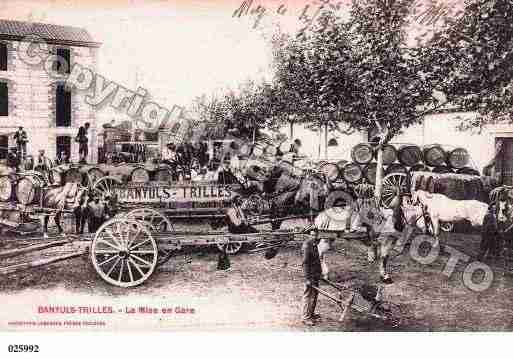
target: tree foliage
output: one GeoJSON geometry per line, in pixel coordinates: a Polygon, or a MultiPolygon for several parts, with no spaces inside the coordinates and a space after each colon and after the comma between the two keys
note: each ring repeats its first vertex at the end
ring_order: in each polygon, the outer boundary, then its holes
{"type": "Polygon", "coordinates": [[[487,124],[501,122],[513,123],[513,69],[511,65],[513,61],[513,2],[509,0],[473,0],[466,3],[462,16],[452,21],[448,21],[446,26],[440,29],[428,44],[431,52],[431,61],[437,66],[436,71],[444,74],[443,90],[452,104],[467,111],[477,112],[480,116],[463,124],[462,128],[482,127],[487,124]]]}
{"type": "Polygon", "coordinates": [[[285,111],[296,116],[300,122],[329,123],[330,127],[345,122],[357,130],[369,130],[377,127],[386,133],[387,140],[404,128],[421,121],[425,110],[439,105],[440,100],[432,94],[441,78],[425,75],[431,72],[431,65],[424,49],[408,48],[406,32],[409,22],[412,0],[359,0],[352,3],[349,19],[344,18],[334,5],[327,4],[318,18],[310,27],[291,37],[276,36],[275,65],[276,75],[275,88],[286,100],[285,111]]]}

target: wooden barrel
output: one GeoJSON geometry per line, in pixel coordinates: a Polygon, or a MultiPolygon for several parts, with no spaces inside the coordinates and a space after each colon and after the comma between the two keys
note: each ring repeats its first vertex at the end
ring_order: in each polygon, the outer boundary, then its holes
{"type": "Polygon", "coordinates": [[[430,168],[427,166],[421,163],[418,163],[410,168],[410,173],[415,172],[430,172],[430,168]]]}
{"type": "Polygon", "coordinates": [[[358,164],[354,163],[348,163],[343,167],[342,172],[342,176],[345,181],[349,183],[355,183],[361,180],[363,176],[363,173],[361,168],[358,164]]]}
{"type": "Polygon", "coordinates": [[[411,167],[416,165],[421,162],[423,158],[423,154],[419,146],[413,145],[405,145],[400,147],[397,154],[398,161],[405,166],[411,167]]]}
{"type": "Polygon", "coordinates": [[[468,165],[470,160],[470,156],[467,150],[463,148],[456,148],[448,153],[447,156],[447,164],[453,168],[456,169],[460,169],[465,167],[468,165]]]}
{"type": "Polygon", "coordinates": [[[364,168],[363,173],[364,176],[367,181],[371,184],[375,184],[376,182],[377,167],[377,163],[370,163],[364,168]]]}
{"type": "Polygon", "coordinates": [[[446,165],[446,154],[442,147],[438,144],[434,144],[425,147],[423,151],[424,160],[426,164],[433,167],[442,166],[446,165]]]}
{"type": "Polygon", "coordinates": [[[13,174],[14,175],[4,175],[0,176],[0,201],[5,202],[14,199],[12,198],[14,193],[17,180],[17,175],[13,174]]]}
{"type": "MultiPolygon", "coordinates": [[[[396,149],[393,145],[387,144],[383,147],[383,165],[387,166],[393,164],[397,159],[397,151],[396,149]]],[[[378,153],[376,152],[374,156],[377,161],[377,157],[378,153]]]]}
{"type": "Polygon", "coordinates": [[[80,168],[70,167],[64,174],[64,183],[82,183],[82,178],[83,180],[82,174],[79,169],[80,168]]]}
{"type": "Polygon", "coordinates": [[[154,181],[160,182],[164,182],[168,183],[172,182],[173,174],[171,168],[161,167],[156,170],[154,174],[154,181]]]}
{"type": "Polygon", "coordinates": [[[400,164],[394,163],[396,164],[391,164],[391,165],[387,167],[384,173],[387,175],[394,173],[400,173],[408,175],[407,174],[409,173],[407,167],[401,164],[400,164]]]}
{"type": "Polygon", "coordinates": [[[352,148],[351,155],[352,160],[356,163],[359,164],[367,164],[371,162],[373,158],[374,154],[373,148],[370,144],[364,143],[360,143],[352,148]]]}
{"type": "Polygon", "coordinates": [[[18,202],[24,205],[36,204],[40,201],[42,193],[42,188],[44,184],[42,180],[36,176],[25,176],[20,179],[16,187],[16,196],[18,202]]]}
{"type": "Polygon", "coordinates": [[[480,174],[478,170],[468,167],[464,167],[457,170],[458,175],[459,174],[464,174],[469,175],[480,176],[480,174]]]}
{"type": "Polygon", "coordinates": [[[450,167],[446,166],[435,166],[432,171],[434,173],[442,173],[440,174],[454,173],[452,169],[450,167]]]}
{"type": "Polygon", "coordinates": [[[342,170],[349,162],[346,160],[341,160],[336,163],[340,171],[342,172],[342,170]]]}
{"type": "Polygon", "coordinates": [[[323,174],[332,182],[334,182],[340,178],[341,172],[339,168],[336,164],[332,163],[325,163],[320,169],[323,174]]]}
{"type": "Polygon", "coordinates": [[[133,169],[130,174],[130,182],[137,183],[145,183],[149,182],[150,178],[149,172],[144,168],[142,167],[138,167],[134,169],[133,169]]]}

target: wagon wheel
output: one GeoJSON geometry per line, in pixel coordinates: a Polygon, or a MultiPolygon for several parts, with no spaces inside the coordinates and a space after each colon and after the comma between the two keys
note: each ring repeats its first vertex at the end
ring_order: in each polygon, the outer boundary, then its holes
{"type": "MultiPolygon", "coordinates": [[[[152,233],[161,233],[173,231],[175,230],[172,223],[164,214],[157,210],[150,208],[137,208],[125,214],[125,218],[132,220],[136,220],[141,222],[147,226],[152,233]]],[[[158,251],[158,258],[157,265],[159,266],[167,262],[170,258],[173,252],[173,249],[164,248],[161,246],[159,246],[158,251]]]]}
{"type": "Polygon", "coordinates": [[[105,173],[99,169],[94,167],[90,169],[89,169],[87,173],[87,179],[88,183],[86,185],[89,187],[93,187],[94,185],[97,181],[105,176],[105,173]]]}
{"type": "Polygon", "coordinates": [[[157,260],[158,256],[157,245],[148,228],[139,222],[123,218],[115,218],[103,224],[98,230],[91,245],[90,255],[93,266],[102,279],[110,284],[121,287],[133,287],[141,284],[151,276],[157,265],[157,260]]]}
{"type": "Polygon", "coordinates": [[[64,174],[64,183],[71,183],[69,182],[78,183],[82,183],[82,174],[79,170],[78,168],[72,167],[71,166],[64,174]]]}
{"type": "Polygon", "coordinates": [[[401,193],[405,194],[410,192],[408,182],[409,184],[408,175],[401,173],[393,173],[384,177],[382,184],[382,188],[381,203],[385,208],[389,208],[390,205],[396,194],[396,188],[400,189],[401,193]]]}
{"type": "Polygon", "coordinates": [[[115,194],[114,191],[114,187],[123,183],[120,180],[115,177],[110,176],[106,176],[101,178],[94,183],[93,187],[93,191],[98,194],[104,199],[107,195],[111,196],[115,194]]]}
{"type": "Polygon", "coordinates": [[[225,251],[227,254],[232,255],[239,253],[242,248],[243,244],[242,242],[228,242],[230,243],[218,244],[217,245],[218,249],[222,252],[225,251]]]}

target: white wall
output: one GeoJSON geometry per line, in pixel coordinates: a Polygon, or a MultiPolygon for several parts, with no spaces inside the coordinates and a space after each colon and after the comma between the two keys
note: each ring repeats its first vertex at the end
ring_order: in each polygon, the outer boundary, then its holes
{"type": "MultiPolygon", "coordinates": [[[[494,152],[494,138],[490,132],[485,130],[480,134],[467,131],[463,132],[457,130],[456,127],[462,118],[469,118],[476,115],[466,113],[449,113],[426,116],[424,125],[417,125],[404,130],[404,133],[395,137],[392,142],[397,143],[411,143],[419,145],[424,145],[436,143],[450,146],[467,148],[477,168],[481,171],[483,167],[487,164],[492,157],[494,152]]],[[[365,134],[357,133],[349,136],[334,132],[328,132],[328,140],[332,138],[337,138],[338,147],[328,147],[328,159],[344,159],[349,160],[351,148],[366,138],[365,134]]],[[[307,155],[318,159],[319,134],[315,132],[306,129],[302,126],[296,125],[294,128],[294,138],[299,138],[303,144],[303,152],[307,155]]],[[[324,132],[321,137],[321,158],[324,158],[324,132]]],[[[289,135],[289,126],[284,126],[281,132],[289,135]]]]}

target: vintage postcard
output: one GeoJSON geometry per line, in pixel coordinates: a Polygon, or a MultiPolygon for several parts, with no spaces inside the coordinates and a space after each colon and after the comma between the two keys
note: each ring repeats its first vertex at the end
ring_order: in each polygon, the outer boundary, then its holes
{"type": "MultiPolygon", "coordinates": [[[[0,330],[10,332],[180,331],[408,332],[507,331],[513,330],[513,3],[509,0],[287,0],[101,0],[4,0],[0,2],[0,318],[0,330]]],[[[37,345],[11,344],[8,352],[38,352],[37,345]]]]}

